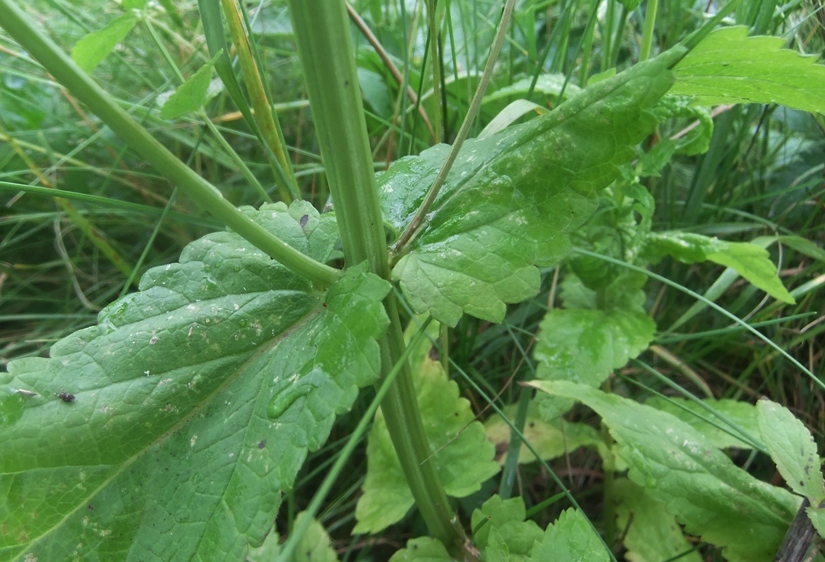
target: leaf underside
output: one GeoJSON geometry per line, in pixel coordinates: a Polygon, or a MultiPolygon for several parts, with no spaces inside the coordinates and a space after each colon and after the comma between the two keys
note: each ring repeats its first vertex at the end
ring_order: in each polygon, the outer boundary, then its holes
{"type": "Polygon", "coordinates": [[[730,561],[755,562],[772,560],[798,508],[798,500],[787,491],[760,481],[738,467],[699,432],[671,415],[620,397],[614,394],[607,394],[588,386],[563,381],[553,382],[537,381],[529,384],[548,393],[581,401],[599,414],[617,443],[619,454],[630,468],[629,477],[653,499],[665,504],[689,533],[701,535],[702,539],[723,548],[725,557],[730,561]]]}
{"type": "Polygon", "coordinates": [[[614,491],[616,502],[617,528],[624,530],[623,544],[627,550],[625,557],[629,562],[656,562],[677,558],[681,562],[702,562],[698,552],[689,552],[691,548],[674,516],[668,512],[663,504],[655,501],[645,494],[643,489],[624,477],[614,481],[614,491]]]}
{"type": "MultiPolygon", "coordinates": [[[[183,559],[240,560],[249,546],[261,544],[277,513],[281,491],[289,488],[308,451],[316,449],[326,440],[335,416],[349,409],[359,389],[376,379],[381,357],[375,340],[388,326],[381,302],[390,286],[361,267],[352,268],[324,294],[231,232],[207,235],[185,247],[178,263],[150,270],[141,279],[140,290],[109,306],[99,314],[99,325],[78,332],[53,345],[50,358],[26,358],[9,363],[9,373],[0,373],[0,388],[8,391],[0,401],[0,529],[0,560],[64,560],[74,558],[90,561],[183,559]],[[67,403],[55,395],[63,390],[75,399],[67,403]]],[[[294,247],[320,261],[328,259],[338,237],[334,218],[319,215],[308,203],[298,202],[288,208],[281,203],[244,212],[294,247]]]]}
{"type": "MultiPolygon", "coordinates": [[[[619,168],[636,154],[632,147],[652,131],[657,123],[650,110],[671,85],[672,77],[667,69],[681,53],[674,50],[588,88],[546,115],[483,140],[467,140],[428,215],[427,222],[393,269],[393,279],[398,281],[412,308],[418,313],[429,313],[448,326],[454,326],[464,312],[495,323],[503,319],[507,304],[523,301],[538,293],[540,277],[537,267],[555,264],[570,251],[569,233],[584,223],[596,207],[595,194],[619,176],[619,168]]],[[[385,218],[399,233],[410,222],[447,155],[448,147],[440,144],[423,152],[420,156],[400,160],[379,178],[379,193],[385,218]]]]}
{"type": "MultiPolygon", "coordinates": [[[[724,419],[716,416],[698,404],[688,399],[671,397],[667,398],[655,396],[645,401],[645,405],[664,411],[690,425],[704,436],[718,448],[735,448],[750,449],[754,446],[724,419]]],[[[728,399],[713,400],[705,398],[702,402],[751,435],[756,436],[760,435],[755,405],[744,402],[728,399]]]]}
{"type": "Polygon", "coordinates": [[[793,305],[796,301],[785,288],[777,274],[777,270],[765,248],[749,243],[729,242],[692,233],[680,232],[662,232],[649,234],[645,251],[654,262],[659,261],[663,255],[669,255],[682,262],[690,264],[705,261],[710,261],[731,268],[755,286],[777,299],[793,305]]]}
{"type": "Polygon", "coordinates": [[[774,402],[763,398],[757,403],[758,421],[762,438],[780,473],[788,485],[794,492],[807,498],[812,506],[817,507],[825,498],[825,483],[822,476],[820,459],[817,450],[817,446],[811,434],[801,421],[796,418],[788,409],[774,402]]]}

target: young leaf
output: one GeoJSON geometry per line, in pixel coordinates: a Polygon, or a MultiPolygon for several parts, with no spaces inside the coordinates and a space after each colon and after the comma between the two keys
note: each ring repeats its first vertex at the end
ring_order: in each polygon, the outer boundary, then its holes
{"type": "Polygon", "coordinates": [[[449,554],[441,541],[430,537],[422,537],[409,540],[405,549],[399,550],[391,557],[389,562],[454,562],[454,559],[449,554]]]}
{"type": "MultiPolygon", "coordinates": [[[[330,539],[322,524],[318,520],[313,520],[307,530],[295,551],[293,562],[338,562],[337,552],[332,548],[330,539]]],[[[278,534],[273,531],[266,538],[261,547],[250,549],[246,556],[247,562],[270,562],[276,560],[281,551],[281,546],[278,541],[278,534]]],[[[297,525],[307,516],[307,512],[300,512],[296,518],[295,525],[297,525]]]]}
{"type": "MultiPolygon", "coordinates": [[[[414,371],[416,392],[428,440],[432,446],[437,469],[448,495],[455,497],[464,497],[478,490],[483,482],[499,471],[499,465],[494,461],[494,446],[486,440],[483,425],[474,419],[468,400],[460,397],[456,382],[449,381],[439,361],[429,356],[430,342],[425,340],[424,353],[416,354],[422,358],[419,368],[414,371]]],[[[355,533],[376,533],[403,518],[414,502],[399,461],[391,442],[383,417],[379,410],[369,438],[367,450],[368,466],[362,495],[357,504],[355,533]]],[[[417,360],[413,356],[411,363],[416,366],[417,360]]]]}
{"type": "MultiPolygon", "coordinates": [[[[583,287],[576,287],[578,294],[589,293],[594,295],[593,308],[554,309],[547,313],[541,323],[541,328],[534,355],[539,364],[537,374],[539,378],[547,380],[568,380],[598,386],[614,369],[623,367],[628,361],[646,349],[653,337],[656,325],[644,309],[645,294],[634,286],[615,282],[605,292],[607,296],[600,309],[595,301],[595,292],[583,287]],[[615,300],[610,299],[610,295],[617,296],[615,300]]],[[[573,290],[572,285],[579,283],[574,276],[568,276],[564,283],[565,290],[573,290]]]]}
{"type": "Polygon", "coordinates": [[[787,491],[760,481],[734,465],[730,459],[695,429],[668,414],[615,395],[607,394],[585,385],[562,381],[533,381],[530,385],[551,394],[581,401],[598,413],[616,441],[619,453],[630,469],[629,477],[654,499],[663,503],[692,534],[700,535],[707,542],[723,547],[725,557],[730,561],[755,562],[772,560],[798,508],[798,500],[787,491]]]}
{"type": "Polygon", "coordinates": [[[165,102],[160,113],[162,119],[174,119],[200,109],[207,100],[207,95],[215,63],[222,53],[220,52],[204,65],[180,86],[176,90],[165,102]]]}
{"type": "Polygon", "coordinates": [[[820,537],[825,538],[825,508],[820,508],[808,507],[806,511],[813,525],[820,537]]]}
{"type": "Polygon", "coordinates": [[[91,72],[105,57],[109,55],[116,45],[122,41],[136,24],[138,18],[132,13],[127,13],[114,20],[105,27],[97,31],[90,33],[79,40],[72,51],[72,58],[85,72],[91,72]]]}
{"type": "Polygon", "coordinates": [[[537,562],[542,561],[589,562],[608,562],[610,557],[602,541],[580,511],[571,508],[562,512],[555,524],[548,525],[541,543],[535,543],[531,552],[530,560],[537,562]]]}
{"type": "MultiPolygon", "coordinates": [[[[595,387],[599,386],[614,369],[620,368],[647,348],[654,335],[656,325],[644,309],[645,296],[631,277],[621,276],[603,290],[601,299],[597,299],[596,292],[584,287],[575,276],[568,274],[562,286],[562,299],[567,309],[555,309],[548,312],[540,324],[540,332],[533,355],[538,363],[537,378],[544,380],[564,380],[583,383],[595,387]]],[[[573,404],[568,399],[539,397],[544,419],[550,420],[567,410],[573,404]]]]}
{"type": "Polygon", "coordinates": [[[627,550],[625,557],[629,562],[658,562],[677,558],[681,562],[701,562],[701,558],[697,552],[690,552],[691,546],[673,515],[667,511],[665,505],[650,498],[644,490],[626,478],[621,478],[614,481],[614,491],[616,502],[617,528],[624,532],[623,544],[627,550]]]}
{"type": "Polygon", "coordinates": [[[825,498],[825,488],[816,445],[809,431],[789,410],[778,404],[763,398],[757,404],[759,428],[766,446],[780,473],[788,485],[794,492],[807,498],[812,506],[818,506],[825,498]]]}
{"type": "MultiPolygon", "coordinates": [[[[536,267],[556,264],[570,249],[569,233],[580,226],[595,209],[595,193],[619,176],[619,167],[636,155],[632,147],[652,131],[657,122],[649,111],[669,87],[672,79],[667,69],[681,53],[674,50],[588,88],[548,114],[484,140],[467,141],[429,213],[428,221],[392,270],[415,312],[428,312],[443,323],[454,326],[464,312],[485,320],[502,321],[507,303],[519,302],[532,296],[539,290],[539,273],[536,267]]],[[[412,218],[445,159],[449,148],[440,144],[415,157],[400,160],[378,179],[385,219],[400,233],[412,218]]]]}
{"type": "Polygon", "coordinates": [[[747,37],[748,29],[742,26],[717,29],[709,35],[684,57],[674,69],[677,80],[670,93],[694,96],[695,103],[702,105],[712,105],[746,103],[776,103],[804,111],[825,113],[825,66],[816,64],[817,56],[804,56],[794,51],[781,48],[785,42],[782,38],[765,36],[747,37]]]}
{"type": "MultiPolygon", "coordinates": [[[[752,449],[752,444],[743,437],[737,437],[738,433],[736,429],[731,427],[723,420],[714,416],[710,412],[691,400],[680,398],[666,398],[655,396],[644,401],[646,405],[668,413],[688,424],[702,434],[717,448],[733,448],[752,449]]],[[[727,399],[715,400],[705,399],[703,402],[752,435],[759,436],[760,432],[755,406],[745,402],[727,399]]]]}
{"type": "Polygon", "coordinates": [[[524,560],[530,553],[535,543],[543,541],[543,534],[539,526],[533,521],[525,521],[526,513],[523,499],[519,497],[502,500],[498,495],[494,495],[482,505],[481,509],[475,509],[471,517],[471,526],[474,531],[473,539],[476,546],[483,551],[487,550],[491,543],[495,550],[504,551],[509,555],[521,555],[520,560],[524,560]]]}
{"type": "Polygon", "coordinates": [[[692,233],[678,232],[650,233],[645,251],[651,261],[656,262],[667,254],[682,262],[690,264],[705,261],[711,261],[733,269],[755,286],[777,299],[793,305],[795,301],[778,277],[776,268],[770,260],[767,250],[754,244],[732,242],[728,242],[692,233]]]}
{"type": "MultiPolygon", "coordinates": [[[[349,410],[360,387],[374,383],[381,363],[377,339],[389,325],[381,302],[390,284],[367,272],[364,265],[352,268],[324,294],[232,232],[218,232],[199,239],[184,248],[179,262],[147,271],[138,291],[102,310],[98,325],[80,331],[53,345],[50,358],[26,358],[9,362],[9,373],[0,373],[0,389],[25,389],[0,399],[3,449],[0,470],[4,501],[0,505],[0,558],[64,559],[149,560],[172,553],[179,559],[212,559],[216,552],[238,561],[250,545],[260,545],[271,526],[280,502],[281,491],[290,487],[307,453],[324,443],[336,415],[349,410]],[[57,396],[62,392],[75,396],[71,402],[57,396]]],[[[336,245],[334,217],[320,216],[309,203],[299,202],[288,208],[281,203],[243,212],[300,251],[325,262],[336,245]]]]}
{"type": "MultiPolygon", "coordinates": [[[[538,401],[531,401],[523,431],[524,437],[544,460],[551,460],[583,446],[591,446],[606,452],[604,440],[594,428],[584,424],[567,422],[560,418],[546,423],[540,414],[538,401]]],[[[511,428],[498,414],[494,414],[485,423],[487,439],[495,445],[498,462],[503,465],[507,457],[507,451],[511,437],[511,428]]],[[[531,463],[537,460],[534,454],[522,443],[519,455],[519,463],[531,463]]],[[[505,412],[512,420],[515,416],[516,406],[508,406],[505,412]]]]}

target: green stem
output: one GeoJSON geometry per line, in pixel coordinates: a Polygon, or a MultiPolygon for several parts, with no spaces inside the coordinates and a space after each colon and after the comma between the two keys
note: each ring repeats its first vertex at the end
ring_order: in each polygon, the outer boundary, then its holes
{"type": "Polygon", "coordinates": [[[261,184],[242,159],[222,135],[205,111],[201,110],[199,115],[218,143],[237,166],[240,172],[243,176],[261,197],[266,202],[271,203],[272,199],[261,184]]]}
{"type": "Polygon", "coordinates": [[[291,530],[289,538],[279,554],[278,562],[290,562],[293,558],[293,553],[320,509],[323,502],[354,451],[363,434],[372,422],[379,405],[390,390],[397,376],[403,369],[412,351],[425,336],[427,327],[433,318],[429,316],[421,326],[408,347],[391,370],[381,382],[375,397],[363,415],[341,452],[305,511],[305,517],[295,528],[291,530]]]}
{"type": "MultiPolygon", "coordinates": [[[[385,279],[389,278],[388,254],[357,75],[354,54],[344,2],[336,0],[289,0],[290,12],[319,143],[339,226],[346,262],[351,265],[367,260],[371,271],[385,279]]],[[[432,535],[443,542],[451,551],[463,557],[464,534],[455,517],[437,473],[429,444],[425,436],[408,363],[401,361],[401,371],[381,404],[389,432],[417,506],[432,535]]],[[[387,377],[403,355],[405,348],[394,295],[390,293],[384,303],[391,323],[387,335],[379,341],[382,355],[382,378],[387,377]]]]}
{"type": "Polygon", "coordinates": [[[644,25],[643,35],[640,47],[640,61],[647,60],[650,56],[654,30],[657,14],[658,4],[658,0],[648,0],[646,9],[644,25]]]}
{"type": "Polygon", "coordinates": [[[64,86],[78,99],[85,104],[131,148],[142,157],[153,167],[219,220],[251,243],[296,273],[322,285],[330,285],[338,279],[340,272],[301,253],[253,221],[225,199],[215,187],[179,160],[115,103],[109,95],[83,71],[52,41],[30,23],[30,19],[20,9],[13,0],[0,0],[0,26],[52,75],[58,82],[64,86]]]}

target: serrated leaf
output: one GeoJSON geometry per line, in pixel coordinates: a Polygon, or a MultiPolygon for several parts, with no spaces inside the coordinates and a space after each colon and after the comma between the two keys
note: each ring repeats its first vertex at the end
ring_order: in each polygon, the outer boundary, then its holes
{"type": "Polygon", "coordinates": [[[790,488],[799,495],[806,497],[813,506],[818,506],[825,498],[825,488],[816,444],[807,428],[786,408],[763,397],[757,404],[758,422],[763,440],[780,473],[790,488]]]}
{"type": "Polygon", "coordinates": [[[538,525],[532,521],[525,521],[526,514],[523,499],[519,497],[502,500],[498,495],[494,495],[483,504],[481,508],[474,511],[471,517],[471,528],[475,530],[473,537],[475,545],[484,552],[491,543],[496,552],[506,551],[512,561],[529,560],[529,556],[535,542],[541,542],[543,538],[543,533],[538,525]]]}
{"type": "MultiPolygon", "coordinates": [[[[338,562],[338,556],[332,547],[330,539],[322,524],[314,518],[294,551],[292,562],[338,562]]],[[[270,562],[276,560],[281,551],[281,546],[278,541],[278,533],[272,532],[266,538],[261,547],[250,549],[246,556],[247,562],[270,562]]],[[[300,512],[296,518],[295,526],[308,516],[306,512],[300,512]]]]}
{"type": "Polygon", "coordinates": [[[137,17],[130,12],[119,17],[100,30],[90,33],[80,39],[73,49],[71,56],[81,69],[90,72],[128,35],[137,22],[137,17]]]}
{"type": "MultiPolygon", "coordinates": [[[[651,132],[656,123],[649,111],[668,88],[671,80],[667,67],[681,54],[674,51],[640,64],[619,75],[590,87],[548,114],[484,140],[467,140],[429,214],[426,224],[393,269],[393,275],[416,313],[428,312],[440,321],[453,327],[464,312],[493,322],[503,320],[507,303],[519,302],[533,296],[539,289],[539,267],[557,263],[571,248],[569,233],[581,225],[595,209],[596,192],[620,176],[619,167],[636,155],[632,147],[651,132]]],[[[423,152],[419,157],[401,159],[379,178],[380,197],[386,220],[399,232],[409,223],[446,157],[449,148],[441,144],[423,152]]]]}
{"type": "MultiPolygon", "coordinates": [[[[732,428],[722,419],[715,416],[691,400],[680,398],[666,398],[654,396],[645,401],[646,405],[671,414],[694,428],[718,448],[732,448],[752,449],[752,444],[743,437],[737,437],[738,433],[736,429],[732,428]]],[[[744,402],[726,399],[717,400],[705,399],[703,402],[753,436],[758,436],[760,432],[755,405],[744,402]]]]}
{"type": "MultiPolygon", "coordinates": [[[[645,294],[633,284],[632,278],[620,278],[606,289],[601,303],[596,297],[596,292],[584,287],[575,276],[568,275],[563,283],[562,293],[565,306],[578,306],[578,308],[554,309],[547,313],[541,323],[534,354],[537,365],[536,377],[543,380],[563,380],[583,383],[595,387],[600,385],[614,369],[620,368],[647,348],[655,333],[656,325],[644,309],[645,294]]],[[[545,420],[550,420],[566,411],[572,404],[570,400],[539,398],[545,420]]]]}
{"type": "MultiPolygon", "coordinates": [[[[323,526],[319,521],[313,519],[311,523],[294,552],[294,562],[337,562],[338,558],[336,553],[332,546],[330,538],[323,526]]],[[[300,521],[308,516],[306,512],[300,512],[297,517],[295,522],[296,526],[300,521]]]]}
{"type": "MultiPolygon", "coordinates": [[[[544,421],[539,411],[539,404],[535,400],[530,404],[522,433],[525,439],[539,454],[543,460],[551,460],[573,451],[582,446],[592,446],[598,449],[604,449],[605,443],[598,431],[588,425],[564,421],[561,417],[549,422],[544,421]]],[[[494,444],[498,462],[503,465],[507,458],[507,452],[511,436],[511,427],[497,414],[493,414],[484,424],[488,440],[494,444]]],[[[529,463],[537,461],[535,456],[522,442],[518,463],[529,463]]],[[[511,419],[515,418],[516,406],[508,406],[504,411],[511,419]]]]}
{"type": "Polygon", "coordinates": [[[663,255],[669,255],[682,262],[690,264],[705,261],[710,261],[731,268],[755,286],[777,299],[793,305],[796,301],[785,288],[778,276],[776,266],[770,261],[768,251],[756,244],[729,242],[692,233],[680,232],[650,233],[645,251],[652,261],[659,261],[663,255]]]}
{"type": "MultiPolygon", "coordinates": [[[[381,363],[377,338],[389,324],[380,302],[391,287],[361,266],[351,269],[324,294],[231,232],[217,232],[187,245],[177,263],[149,270],[140,281],[140,290],[109,306],[99,314],[99,325],[79,331],[52,346],[50,358],[27,358],[9,362],[9,373],[0,373],[0,389],[23,389],[40,395],[7,394],[0,409],[7,412],[10,400],[20,403],[0,429],[4,449],[0,459],[0,560],[153,560],[173,554],[176,559],[212,559],[217,551],[229,559],[240,559],[249,545],[260,545],[273,523],[282,490],[289,489],[308,451],[316,449],[326,440],[335,416],[350,409],[360,387],[374,383],[381,363]],[[282,412],[276,420],[267,416],[273,402],[282,412]],[[54,394],[64,390],[75,399],[66,403],[54,394]]],[[[299,202],[288,208],[281,203],[243,211],[298,250],[324,262],[335,247],[334,217],[318,215],[309,203],[299,202]]]]}
{"type": "Polygon", "coordinates": [[[616,502],[617,529],[625,530],[623,543],[627,551],[625,558],[630,562],[659,562],[677,558],[681,562],[701,562],[701,558],[697,552],[688,552],[692,547],[686,539],[680,526],[662,503],[656,501],[645,494],[644,490],[626,478],[615,479],[613,491],[616,502]]]}
{"type": "Polygon", "coordinates": [[[541,543],[535,543],[531,553],[530,560],[537,562],[542,561],[589,562],[609,562],[610,557],[602,541],[579,510],[569,508],[561,513],[555,524],[548,525],[541,543]]]}
{"type": "Polygon", "coordinates": [[[677,78],[671,93],[694,96],[695,103],[702,105],[749,103],[776,103],[804,111],[825,113],[825,66],[816,64],[816,55],[804,56],[794,51],[782,48],[785,42],[782,38],[765,36],[747,37],[748,29],[743,26],[717,29],[710,34],[682,59],[673,71],[677,78]]]}
{"type": "Polygon", "coordinates": [[[798,500],[785,490],[760,481],[734,465],[732,461],[701,434],[685,423],[668,414],[615,395],[607,394],[585,385],[566,382],[533,381],[529,384],[551,394],[581,401],[600,415],[617,443],[619,453],[630,468],[629,477],[654,499],[664,503],[691,534],[701,535],[702,539],[723,548],[725,557],[730,561],[755,562],[772,560],[798,508],[798,500]]]}
{"type": "Polygon", "coordinates": [[[205,64],[179,87],[174,92],[165,102],[159,116],[164,119],[174,119],[200,109],[206,102],[215,63],[222,54],[220,51],[218,54],[205,64]]]}
{"type": "MultiPolygon", "coordinates": [[[[437,471],[448,495],[454,497],[464,497],[480,489],[481,484],[499,471],[499,465],[494,461],[495,447],[487,441],[482,423],[474,421],[474,415],[467,400],[459,397],[458,387],[454,381],[449,381],[439,361],[430,357],[431,342],[425,340],[422,353],[414,353],[420,360],[413,358],[411,363],[420,365],[414,373],[416,392],[427,438],[432,447],[437,471]]],[[[367,449],[367,473],[362,495],[356,507],[357,524],[353,533],[376,533],[402,519],[415,502],[394,449],[382,414],[379,409],[369,437],[367,449]]]]}
{"type": "MultiPolygon", "coordinates": [[[[697,122],[697,126],[691,130],[677,142],[671,139],[665,139],[657,144],[672,144],[678,153],[690,155],[701,154],[708,151],[714,128],[712,117],[707,109],[692,104],[693,99],[688,96],[667,95],[663,97],[654,112],[660,121],[677,117],[697,122]]],[[[663,165],[653,169],[657,172],[663,165]]]]}
{"type": "Polygon", "coordinates": [[[806,511],[812,524],[821,538],[825,538],[825,508],[821,508],[807,507],[806,511]]]}
{"type": "Polygon", "coordinates": [[[399,550],[391,557],[389,562],[453,562],[454,559],[450,556],[443,543],[436,539],[428,537],[422,537],[409,540],[405,549],[399,550]]]}

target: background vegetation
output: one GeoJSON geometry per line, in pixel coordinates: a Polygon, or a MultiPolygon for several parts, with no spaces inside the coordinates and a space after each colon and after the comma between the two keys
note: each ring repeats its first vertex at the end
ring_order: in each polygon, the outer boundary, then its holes
{"type": "MultiPolygon", "coordinates": [[[[45,354],[52,343],[76,330],[96,323],[96,311],[131,290],[146,269],[175,261],[184,245],[219,226],[159,177],[0,32],[0,275],[0,367],[13,358],[45,354]]],[[[796,235],[821,248],[824,240],[825,138],[824,118],[775,106],[717,107],[709,152],[698,156],[677,155],[657,176],[645,180],[656,202],[653,230],[677,229],[748,242],[761,236],[796,235]]],[[[499,17],[500,2],[457,0],[439,3],[444,26],[433,58],[423,2],[354,1],[353,33],[376,170],[399,158],[454,138],[476,88],[499,17]],[[377,44],[405,77],[412,96],[396,79],[373,45],[377,44]]],[[[471,137],[480,133],[509,102],[523,96],[544,107],[557,105],[561,92],[639,61],[645,33],[646,4],[629,10],[614,0],[519,2],[495,73],[471,137]]],[[[232,155],[197,115],[173,120],[160,118],[160,105],[177,86],[209,60],[196,2],[164,2],[142,8],[138,25],[95,70],[95,77],[164,144],[221,190],[232,203],[258,206],[263,200],[232,155]]],[[[646,307],[660,328],[652,347],[640,358],[694,394],[753,401],[763,394],[791,409],[821,443],[825,441],[825,399],[820,389],[758,339],[665,284],[648,281],[646,307]]],[[[825,262],[813,250],[779,244],[769,248],[785,285],[798,300],[795,306],[775,301],[741,280],[714,298],[721,306],[752,323],[823,380],[825,262]]],[[[285,4],[264,1],[246,4],[258,58],[266,70],[264,80],[279,118],[303,198],[321,210],[330,202],[285,4]]],[[[536,370],[531,351],[542,316],[555,303],[560,272],[545,271],[543,291],[532,300],[510,308],[504,324],[494,325],[466,316],[445,336],[450,359],[504,405],[518,401],[520,381],[536,370]]],[[[353,468],[340,479],[320,519],[345,560],[383,560],[409,538],[426,534],[421,520],[409,517],[376,539],[349,535],[366,461],[361,450],[353,468]]],[[[794,1],[783,4],[763,0],[743,3],[732,19],[762,33],[782,36],[794,50],[819,54],[825,44],[825,10],[819,3],[794,1]]],[[[132,4],[54,1],[29,3],[27,9],[68,52],[80,38],[122,15],[132,4]]],[[[264,151],[227,95],[220,91],[207,106],[207,115],[273,200],[279,198],[275,176],[264,151]]],[[[278,528],[287,533],[368,402],[365,397],[335,428],[328,444],[310,458],[279,516],[278,528]]],[[[581,449],[550,464],[600,529],[604,527],[601,461],[593,450],[581,449]]],[[[664,51],[701,25],[716,2],[662,1],[653,30],[652,52],[664,51]]],[[[691,266],[665,259],[653,270],[701,294],[713,286],[724,269],[709,263],[691,266]]],[[[530,510],[560,490],[537,464],[521,465],[516,487],[530,510]]],[[[640,399],[649,394],[635,382],[669,395],[675,392],[639,365],[631,365],[607,382],[615,392],[640,399]]],[[[733,450],[735,462],[775,485],[782,481],[768,458],[733,450]]],[[[478,495],[459,500],[460,510],[469,515],[499,484],[495,476],[478,495]]],[[[483,420],[490,415],[485,401],[459,377],[460,390],[483,420]]],[[[562,497],[534,515],[542,528],[570,505],[562,497]]],[[[675,135],[692,124],[688,119],[660,135],[675,135]]],[[[597,419],[584,408],[575,410],[572,419],[597,419]]],[[[714,560],[714,549],[703,545],[702,552],[714,560]]]]}

